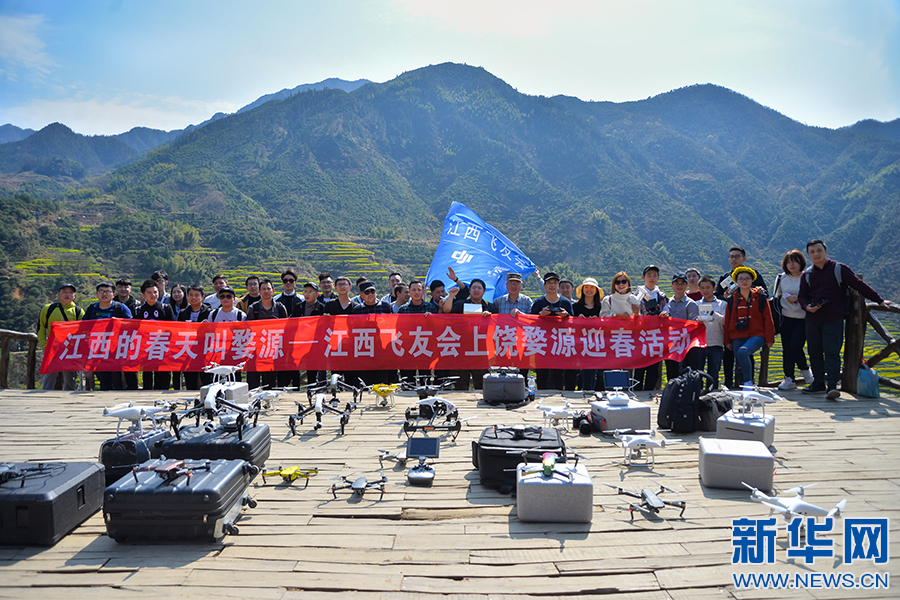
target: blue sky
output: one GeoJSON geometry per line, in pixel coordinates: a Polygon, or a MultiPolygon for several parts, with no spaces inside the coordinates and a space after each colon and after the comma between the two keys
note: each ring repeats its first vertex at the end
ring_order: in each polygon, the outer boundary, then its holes
{"type": "Polygon", "coordinates": [[[330,0],[321,2],[168,0],[43,1],[0,0],[0,122],[37,129],[57,120],[84,134],[115,134],[139,125],[169,130],[203,121],[216,112],[231,112],[265,94],[332,77],[387,81],[408,70],[449,61],[481,66],[525,94],[572,95],[585,100],[634,101],[700,82],[726,86],[803,123],[836,128],[868,117],[884,121],[900,118],[900,0],[804,1],[608,1],[574,2],[466,0],[330,0]]]}

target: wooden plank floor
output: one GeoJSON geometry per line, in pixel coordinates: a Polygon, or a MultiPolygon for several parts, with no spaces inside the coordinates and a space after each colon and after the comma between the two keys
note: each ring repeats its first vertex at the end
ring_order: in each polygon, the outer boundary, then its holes
{"type": "MultiPolygon", "coordinates": [[[[469,420],[456,442],[443,441],[433,488],[405,486],[405,470],[385,463],[389,484],[381,502],[376,491],[359,500],[345,493],[332,500],[329,488],[338,475],[370,473],[377,477],[379,449],[399,449],[406,445],[398,425],[384,422],[399,418],[416,397],[398,393],[396,409],[372,408],[353,415],[344,437],[333,420],[319,432],[290,437],[286,422],[300,393],[282,395],[281,410],[260,417],[273,431],[271,466],[319,467],[320,472],[308,486],[256,479],[251,489],[259,507],[245,511],[238,535],[226,537],[222,543],[119,544],[106,537],[100,512],[51,548],[0,547],[0,598],[126,598],[198,597],[205,598],[413,598],[438,594],[469,598],[521,598],[571,595],[642,599],[803,598],[897,598],[892,589],[842,590],[737,590],[731,577],[739,571],[794,573],[898,573],[900,508],[900,404],[896,395],[870,400],[844,394],[839,402],[792,392],[768,410],[776,416],[777,490],[817,482],[806,498],[819,506],[830,506],[847,497],[846,517],[891,518],[890,563],[842,565],[839,558],[809,566],[786,561],[786,534],[779,532],[778,564],[754,569],[731,565],[731,518],[764,518],[768,512],[745,492],[703,488],[698,475],[698,440],[702,434],[680,436],[686,441],[658,452],[656,467],[621,467],[622,450],[602,436],[565,435],[570,446],[593,460],[585,464],[594,478],[594,512],[591,524],[537,524],[518,521],[514,499],[482,487],[471,463],[471,441],[491,424],[541,424],[541,413],[532,406],[509,411],[480,404],[473,393],[446,394],[469,420]],[[690,504],[681,519],[676,511],[664,511],[661,520],[638,515],[630,522],[626,502],[602,481],[637,489],[664,482],[690,504]]],[[[56,392],[1,390],[0,395],[0,457],[7,461],[95,461],[101,442],[114,434],[116,421],[100,417],[102,407],[128,400],[143,404],[157,399],[185,397],[189,393],[56,392]]],[[[835,527],[835,557],[842,556],[842,536],[835,527]]],[[[577,394],[567,394],[575,407],[588,407],[577,394]]],[[[651,404],[655,421],[656,407],[648,392],[638,396],[651,404]]],[[[547,405],[562,404],[562,396],[545,398],[547,405]]]]}

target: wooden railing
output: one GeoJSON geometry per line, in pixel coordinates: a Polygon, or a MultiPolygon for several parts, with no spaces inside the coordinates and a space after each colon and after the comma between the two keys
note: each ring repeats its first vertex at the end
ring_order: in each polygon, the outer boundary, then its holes
{"type": "MultiPolygon", "coordinates": [[[[851,290],[852,301],[850,313],[846,322],[842,380],[842,390],[852,393],[856,393],[859,368],[862,361],[865,342],[866,326],[871,324],[873,328],[886,343],[886,347],[865,361],[871,369],[894,352],[900,355],[900,341],[892,337],[872,312],[881,311],[900,314],[900,307],[893,305],[887,308],[871,302],[865,302],[864,298],[855,290],[851,290]]],[[[900,382],[886,377],[879,377],[879,384],[900,390],[900,382]]]]}
{"type": "Polygon", "coordinates": [[[26,372],[26,389],[35,389],[36,351],[38,338],[36,334],[19,332],[8,330],[0,329],[0,388],[9,388],[10,340],[15,339],[28,341],[28,350],[26,372]]]}

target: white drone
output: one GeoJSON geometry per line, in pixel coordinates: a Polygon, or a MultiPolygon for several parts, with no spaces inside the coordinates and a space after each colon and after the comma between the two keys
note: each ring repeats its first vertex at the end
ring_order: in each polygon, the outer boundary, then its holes
{"type": "Polygon", "coordinates": [[[242,370],[246,362],[242,362],[237,365],[221,365],[215,362],[212,362],[204,368],[204,372],[216,376],[216,383],[236,382],[235,373],[238,371],[242,370]]]}
{"type": "Polygon", "coordinates": [[[276,411],[280,409],[280,395],[295,388],[285,387],[287,388],[273,389],[268,390],[258,389],[251,391],[251,396],[252,400],[259,401],[260,405],[263,410],[268,410],[270,409],[276,411]]]}
{"type": "Polygon", "coordinates": [[[662,438],[656,439],[656,430],[650,430],[648,434],[639,432],[638,434],[620,434],[619,430],[616,430],[614,436],[621,441],[624,454],[624,464],[628,466],[632,466],[632,461],[640,461],[642,465],[653,466],[655,462],[654,448],[665,448],[667,444],[676,443],[681,441],[681,439],[668,439],[662,438]]]}
{"type": "Polygon", "coordinates": [[[540,401],[535,407],[543,412],[544,418],[544,427],[552,426],[558,428],[562,422],[564,430],[568,431],[568,423],[571,417],[579,414],[578,411],[569,410],[571,405],[567,400],[565,407],[556,407],[542,406],[540,401]]]}
{"type": "Polygon", "coordinates": [[[129,429],[138,433],[138,435],[143,435],[142,420],[149,419],[153,422],[154,430],[157,426],[156,418],[157,413],[170,411],[175,407],[174,403],[165,402],[159,405],[148,407],[135,407],[132,402],[126,402],[103,410],[103,416],[118,418],[117,429],[117,437],[123,420],[129,420],[132,424],[129,429]]]}
{"type": "Polygon", "coordinates": [[[769,507],[770,515],[775,511],[780,512],[788,523],[796,516],[829,517],[841,516],[841,512],[846,506],[846,499],[842,500],[830,510],[821,508],[805,501],[804,496],[805,488],[814,487],[815,483],[790,489],[784,493],[788,494],[795,493],[794,497],[781,499],[766,494],[744,482],[741,483],[751,491],[751,498],[769,507]]]}
{"type": "Polygon", "coordinates": [[[762,408],[762,412],[761,417],[765,417],[765,405],[778,401],[782,398],[770,390],[762,390],[755,386],[752,387],[748,386],[740,390],[731,390],[723,386],[723,391],[731,395],[739,406],[734,409],[736,415],[742,418],[756,418],[761,416],[753,413],[753,407],[758,406],[762,408]]]}

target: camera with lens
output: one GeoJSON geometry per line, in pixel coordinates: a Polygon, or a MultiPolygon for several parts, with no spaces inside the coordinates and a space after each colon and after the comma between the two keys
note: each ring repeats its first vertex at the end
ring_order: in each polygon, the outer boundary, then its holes
{"type": "Polygon", "coordinates": [[[738,320],[738,321],[735,325],[735,329],[739,331],[744,331],[749,329],[749,319],[745,317],[738,320]]]}
{"type": "Polygon", "coordinates": [[[578,430],[581,435],[591,435],[593,428],[592,416],[590,411],[583,411],[580,413],[573,416],[573,427],[578,430]]]}

